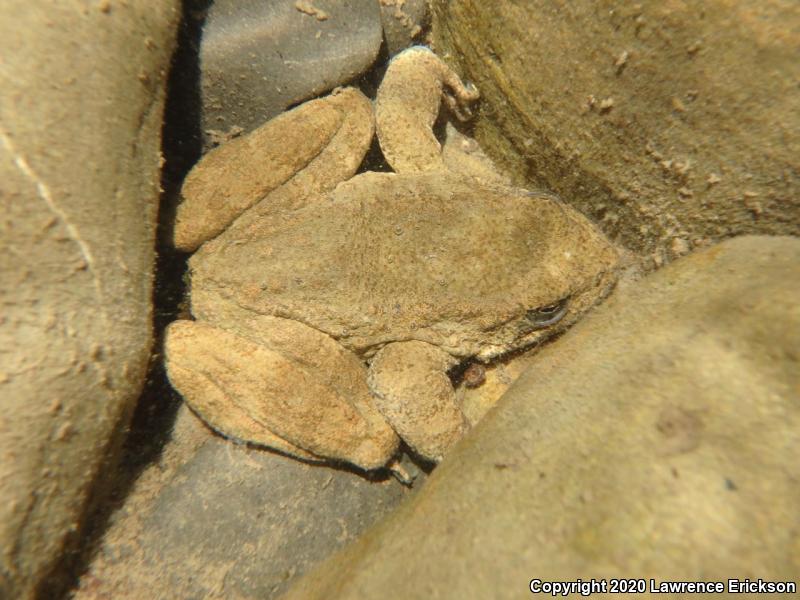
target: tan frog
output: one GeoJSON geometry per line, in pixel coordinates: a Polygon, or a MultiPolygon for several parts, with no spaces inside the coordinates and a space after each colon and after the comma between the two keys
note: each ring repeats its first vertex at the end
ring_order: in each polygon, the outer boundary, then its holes
{"type": "Polygon", "coordinates": [[[615,278],[617,251],[585,217],[548,195],[512,188],[484,167],[471,169],[469,160],[448,160],[432,130],[443,96],[458,115],[466,111],[478,94],[427,48],[414,47],[393,58],[378,92],[374,107],[359,91],[349,88],[306,103],[206,155],[186,178],[175,226],[175,246],[187,251],[200,247],[191,259],[191,308],[196,321],[177,321],[169,326],[164,344],[169,380],[210,427],[230,437],[265,445],[304,459],[346,461],[365,469],[380,468],[393,459],[401,437],[419,455],[437,461],[468,429],[447,370],[471,356],[482,362],[537,343],[567,327],[608,292],[615,278]],[[371,143],[374,122],[383,154],[395,173],[366,172],[353,177],[371,143]]]}

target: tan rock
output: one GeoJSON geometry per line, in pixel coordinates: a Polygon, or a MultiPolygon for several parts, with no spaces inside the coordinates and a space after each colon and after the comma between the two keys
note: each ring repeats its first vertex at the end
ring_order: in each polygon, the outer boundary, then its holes
{"type": "Polygon", "coordinates": [[[0,24],[0,90],[0,203],[3,215],[0,233],[0,399],[3,411],[0,420],[0,598],[31,598],[39,585],[42,598],[59,585],[52,573],[66,541],[75,539],[94,477],[102,461],[113,458],[113,446],[142,385],[151,343],[151,284],[154,254],[154,225],[159,192],[160,144],[164,87],[178,14],[177,2],[32,3],[13,0],[4,4],[0,24]]]}
{"type": "Polygon", "coordinates": [[[601,7],[591,3],[566,3],[557,7],[547,2],[433,1],[435,48],[481,90],[482,100],[475,135],[486,152],[517,177],[520,184],[551,190],[595,221],[617,241],[649,258],[646,267],[683,255],[685,248],[672,249],[674,238],[689,249],[741,233],[799,234],[800,230],[800,77],[800,13],[792,0],[761,3],[716,0],[704,4],[648,1],[601,7]]]}
{"type": "Polygon", "coordinates": [[[476,428],[451,451],[422,490],[385,521],[298,583],[285,598],[372,598],[390,590],[395,597],[519,598],[526,596],[530,579],[568,581],[573,579],[631,577],[664,580],[725,580],[730,577],[792,582],[800,566],[796,516],[800,513],[800,408],[798,404],[800,344],[800,240],[787,237],[741,237],[688,256],[641,281],[623,286],[604,304],[534,358],[529,369],[476,428]]]}

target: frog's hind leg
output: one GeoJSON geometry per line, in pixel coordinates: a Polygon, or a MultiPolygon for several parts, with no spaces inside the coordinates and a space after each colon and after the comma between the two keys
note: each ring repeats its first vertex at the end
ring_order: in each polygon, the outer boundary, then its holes
{"type": "Polygon", "coordinates": [[[165,360],[169,379],[193,410],[214,429],[228,437],[268,446],[303,459],[346,461],[368,470],[383,467],[397,451],[399,439],[374,406],[366,382],[366,370],[359,359],[328,336],[303,324],[279,318],[255,316],[233,332],[195,321],[176,321],[168,327],[165,340],[165,360]]]}
{"type": "Polygon", "coordinates": [[[187,175],[181,190],[182,202],[177,208],[174,232],[174,247],[191,252],[204,242],[217,236],[250,207],[263,200],[269,202],[273,199],[288,208],[295,208],[307,198],[314,197],[333,189],[338,183],[352,177],[360,165],[370,145],[374,131],[374,117],[371,103],[361,92],[352,88],[344,88],[322,98],[308,102],[269,121],[254,131],[226,143],[208,152],[187,175]]]}
{"type": "Polygon", "coordinates": [[[464,84],[455,72],[427,47],[415,46],[404,51],[393,58],[379,88],[376,100],[376,125],[378,138],[385,158],[397,173],[410,173],[444,169],[440,145],[432,131],[443,97],[458,118],[463,119],[469,116],[469,106],[480,96],[473,86],[464,84]]]}
{"type": "Polygon", "coordinates": [[[390,342],[375,355],[370,365],[368,382],[378,408],[389,423],[400,436],[416,453],[430,460],[438,461],[455,442],[459,440],[468,429],[468,423],[457,402],[455,391],[446,371],[456,363],[454,359],[438,347],[419,341],[390,342]]]}

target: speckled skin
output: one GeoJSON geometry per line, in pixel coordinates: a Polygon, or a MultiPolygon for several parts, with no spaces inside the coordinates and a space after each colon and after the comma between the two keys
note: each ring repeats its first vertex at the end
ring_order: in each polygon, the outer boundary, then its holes
{"type": "Polygon", "coordinates": [[[603,247],[603,237],[580,216],[550,197],[517,190],[481,186],[475,181],[446,171],[421,174],[366,173],[339,185],[325,200],[294,211],[277,211],[243,217],[225,234],[205,244],[192,260],[192,310],[196,317],[228,329],[241,311],[275,315],[301,322],[326,333],[361,356],[369,357],[385,343],[407,340],[426,341],[457,357],[478,356],[485,359],[532,344],[552,330],[526,330],[526,311],[571,297],[571,306],[559,329],[596,299],[597,255],[586,251],[603,247]],[[234,304],[229,314],[220,312],[220,304],[234,304]]]}
{"type": "MultiPolygon", "coordinates": [[[[228,210],[224,232],[206,241],[192,258],[192,312],[199,323],[179,322],[167,330],[167,370],[174,385],[211,426],[228,435],[258,442],[306,458],[335,458],[370,469],[385,464],[397,449],[396,431],[420,454],[436,461],[468,429],[445,371],[462,358],[476,356],[483,361],[532,344],[567,327],[606,293],[613,282],[618,251],[583,216],[548,195],[512,188],[477,171],[460,173],[444,165],[441,147],[431,131],[443,95],[464,110],[478,95],[426,48],[412,48],[397,56],[390,65],[376,99],[377,131],[382,150],[397,173],[366,173],[350,178],[372,139],[372,121],[367,100],[355,89],[309,103],[282,117],[286,123],[320,123],[284,131],[271,122],[263,127],[272,129],[227,158],[235,162],[229,173],[219,157],[204,158],[188,181],[206,180],[207,195],[221,203],[216,189],[230,189],[243,161],[254,162],[258,144],[289,146],[298,162],[266,186],[245,193],[255,200],[236,200],[237,211],[228,210]],[[562,307],[552,325],[541,317],[553,304],[562,307]],[[346,375],[347,385],[321,369],[346,375]],[[310,381],[319,387],[313,393],[302,389],[310,381]],[[373,361],[368,374],[362,360],[373,361]]],[[[191,212],[203,213],[208,203],[190,197],[176,227],[176,242],[201,239],[191,212]]]]}

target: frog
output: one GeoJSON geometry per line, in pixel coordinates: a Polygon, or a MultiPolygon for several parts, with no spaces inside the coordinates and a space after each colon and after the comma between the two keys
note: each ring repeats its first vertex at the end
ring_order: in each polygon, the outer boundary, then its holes
{"type": "Polygon", "coordinates": [[[464,135],[454,149],[441,143],[434,130],[443,102],[457,120],[469,119],[480,92],[430,49],[418,45],[393,57],[372,101],[354,87],[342,88],[285,112],[255,130],[209,151],[185,178],[175,219],[173,242],[180,251],[195,253],[189,258],[191,318],[174,321],[166,329],[164,343],[165,366],[170,382],[200,419],[222,435],[311,462],[346,463],[364,471],[397,467],[400,448],[436,465],[469,430],[452,376],[459,365],[488,363],[541,344],[564,330],[611,292],[621,252],[588,218],[550,193],[519,188],[468,149],[478,144],[464,135]],[[357,172],[375,136],[390,171],[357,172]]]}

